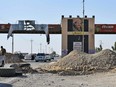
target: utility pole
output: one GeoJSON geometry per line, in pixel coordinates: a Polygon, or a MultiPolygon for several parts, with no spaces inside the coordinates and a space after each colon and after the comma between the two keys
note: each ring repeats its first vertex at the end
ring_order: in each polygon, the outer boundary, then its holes
{"type": "Polygon", "coordinates": [[[32,55],[33,46],[32,42],[33,44],[33,40],[31,38],[30,42],[31,40],[31,53],[32,55]]]}
{"type": "Polygon", "coordinates": [[[40,42],[40,54],[42,51],[42,44],[40,42]]]}
{"type": "Polygon", "coordinates": [[[82,30],[83,34],[82,39],[83,51],[84,53],[84,20],[85,12],[85,8],[84,3],[85,5],[85,0],[83,0],[83,21],[82,25],[83,23],[82,28],[83,26],[82,30]]]}

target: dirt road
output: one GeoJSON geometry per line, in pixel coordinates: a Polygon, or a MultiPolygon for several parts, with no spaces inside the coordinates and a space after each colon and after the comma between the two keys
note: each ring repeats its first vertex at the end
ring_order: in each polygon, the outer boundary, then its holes
{"type": "MultiPolygon", "coordinates": [[[[116,73],[108,72],[106,73],[97,73],[89,75],[85,75],[73,76],[59,76],[56,74],[47,73],[41,74],[27,74],[23,76],[19,77],[10,77],[8,78],[4,77],[0,77],[0,87],[115,87],[116,85],[116,73]]],[[[33,68],[35,65],[35,68],[40,65],[41,66],[42,64],[46,64],[47,63],[31,62],[33,68]]]]}

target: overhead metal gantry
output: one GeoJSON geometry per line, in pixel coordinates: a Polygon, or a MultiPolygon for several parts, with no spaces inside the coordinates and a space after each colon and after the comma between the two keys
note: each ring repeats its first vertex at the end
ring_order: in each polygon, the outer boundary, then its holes
{"type": "MultiPolygon", "coordinates": [[[[116,24],[95,24],[95,34],[116,34],[116,24]]],[[[61,34],[62,29],[60,24],[48,24],[48,28],[49,34],[61,34]]],[[[45,32],[43,31],[29,30],[30,31],[24,30],[16,30],[12,32],[15,34],[45,34],[45,32]]],[[[0,24],[0,33],[8,33],[10,28],[11,24],[0,24]]]]}
{"type": "MultiPolygon", "coordinates": [[[[61,25],[59,24],[48,24],[48,28],[49,34],[61,34],[61,25]]],[[[45,34],[45,32],[44,31],[30,30],[14,30],[13,33],[16,34],[45,34]]],[[[11,24],[0,24],[0,33],[8,33],[10,28],[11,24]]]]}
{"type": "MultiPolygon", "coordinates": [[[[0,33],[8,34],[7,38],[8,38],[13,35],[12,34],[12,33],[15,34],[46,34],[46,41],[49,45],[50,39],[49,34],[62,34],[62,28],[61,24],[35,24],[35,21],[33,20],[22,20],[17,24],[9,24],[11,23],[5,24],[0,24],[0,33]]],[[[95,24],[94,27],[95,31],[94,29],[95,33],[93,34],[116,34],[116,24],[95,24]]],[[[14,52],[14,48],[13,43],[14,45],[13,41],[13,37],[12,39],[12,53],[14,52]]]]}

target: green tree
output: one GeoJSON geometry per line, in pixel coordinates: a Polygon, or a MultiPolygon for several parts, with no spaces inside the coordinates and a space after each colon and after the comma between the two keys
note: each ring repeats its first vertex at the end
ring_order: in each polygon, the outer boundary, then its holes
{"type": "Polygon", "coordinates": [[[55,58],[53,57],[57,54],[56,53],[54,50],[50,55],[53,60],[55,58]]]}
{"type": "Polygon", "coordinates": [[[52,54],[56,55],[56,52],[54,51],[53,50],[52,54]]]}
{"type": "Polygon", "coordinates": [[[115,41],[114,46],[111,46],[112,50],[116,50],[116,43],[115,41]]]}
{"type": "Polygon", "coordinates": [[[101,44],[100,43],[99,47],[96,47],[95,51],[96,49],[96,53],[97,52],[101,51],[103,48],[101,44]]]}
{"type": "Polygon", "coordinates": [[[56,52],[54,51],[50,54],[53,56],[57,55],[56,54],[56,52]]]}

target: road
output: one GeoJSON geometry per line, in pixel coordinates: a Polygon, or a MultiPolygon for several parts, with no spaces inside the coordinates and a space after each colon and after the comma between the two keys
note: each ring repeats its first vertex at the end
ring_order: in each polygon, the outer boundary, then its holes
{"type": "Polygon", "coordinates": [[[39,61],[41,62],[36,62],[33,60],[23,60],[26,62],[30,64],[32,65],[30,66],[34,69],[40,67],[44,65],[47,65],[48,63],[55,62],[60,59],[60,57],[55,57],[53,60],[46,62],[39,61]]]}
{"type": "Polygon", "coordinates": [[[49,63],[51,62],[36,62],[32,60],[26,60],[24,61],[28,63],[32,65],[30,66],[34,69],[40,67],[49,63]]]}
{"type": "MultiPolygon", "coordinates": [[[[55,59],[51,61],[45,62],[39,61],[41,62],[36,62],[33,60],[23,60],[23,61],[28,63],[32,65],[30,66],[34,69],[42,66],[47,64],[51,62],[55,62],[60,58],[58,57],[56,58],[55,59]]],[[[10,65],[14,64],[12,63],[8,63],[7,65],[6,63],[4,67],[8,68],[9,66],[10,68],[10,65]]]]}
{"type": "MultiPolygon", "coordinates": [[[[110,72],[105,72],[101,73],[96,73],[88,75],[84,75],[70,76],[60,76],[56,74],[47,73],[39,74],[40,73],[32,74],[27,74],[23,76],[17,77],[0,77],[0,87],[115,87],[116,85],[116,73],[110,72]]],[[[32,68],[35,68],[43,66],[44,65],[49,63],[47,62],[37,62],[29,60],[25,60],[25,62],[30,63],[32,68]]],[[[11,64],[6,64],[5,67],[7,67],[11,64]]],[[[53,60],[52,62],[54,62],[53,60]]]]}

